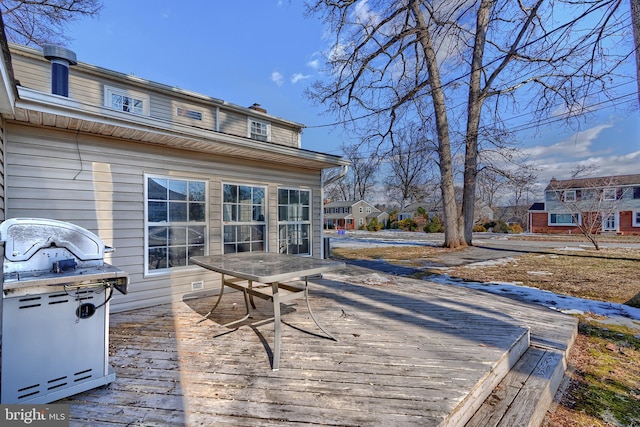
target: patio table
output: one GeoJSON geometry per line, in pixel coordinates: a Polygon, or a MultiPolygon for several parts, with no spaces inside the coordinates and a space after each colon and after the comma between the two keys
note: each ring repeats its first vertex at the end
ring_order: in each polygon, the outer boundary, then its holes
{"type": "Polygon", "coordinates": [[[274,322],[274,330],[275,334],[272,367],[273,371],[279,369],[281,338],[281,321],[280,304],[299,298],[304,297],[311,317],[315,323],[331,340],[338,341],[332,335],[319,324],[311,309],[308,296],[308,277],[344,267],[346,263],[335,261],[267,252],[243,252],[229,254],[191,257],[191,262],[204,268],[222,274],[220,294],[215,304],[201,321],[207,319],[220,303],[226,286],[243,292],[246,309],[245,317],[221,326],[227,326],[241,322],[248,318],[250,314],[250,304],[255,309],[253,297],[257,297],[273,303],[274,322]],[[304,278],[304,283],[285,282],[304,278]]]}

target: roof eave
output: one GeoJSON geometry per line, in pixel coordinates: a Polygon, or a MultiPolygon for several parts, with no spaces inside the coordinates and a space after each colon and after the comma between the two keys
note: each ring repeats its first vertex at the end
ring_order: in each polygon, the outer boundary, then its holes
{"type": "Polygon", "coordinates": [[[150,143],[165,145],[188,150],[299,166],[304,168],[319,169],[338,167],[351,164],[338,156],[272,143],[259,141],[199,128],[168,122],[145,116],[135,116],[129,113],[120,112],[101,106],[85,104],[72,99],[19,87],[19,99],[15,101],[16,110],[10,119],[35,125],[80,131],[93,134],[150,143]]]}

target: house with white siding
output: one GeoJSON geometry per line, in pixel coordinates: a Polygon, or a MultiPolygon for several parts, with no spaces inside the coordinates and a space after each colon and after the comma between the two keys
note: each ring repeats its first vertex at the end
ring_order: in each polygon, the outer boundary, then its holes
{"type": "Polygon", "coordinates": [[[194,292],[218,291],[220,276],[189,263],[190,256],[245,251],[283,252],[301,256],[322,257],[322,169],[348,167],[348,162],[337,156],[310,151],[301,147],[302,124],[271,115],[257,104],[245,108],[219,99],[83,63],[68,49],[52,46],[40,50],[7,43],[3,37],[3,57],[0,87],[2,192],[2,220],[17,217],[42,217],[71,222],[94,232],[115,249],[105,260],[129,273],[131,282],[128,295],[116,295],[111,302],[112,312],[177,301],[194,292]]]}

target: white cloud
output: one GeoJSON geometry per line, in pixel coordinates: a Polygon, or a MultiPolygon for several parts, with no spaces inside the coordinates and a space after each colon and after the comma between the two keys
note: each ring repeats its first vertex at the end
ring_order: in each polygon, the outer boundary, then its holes
{"type": "Polygon", "coordinates": [[[319,59],[315,59],[310,61],[305,65],[313,69],[319,69],[320,65],[320,61],[319,59]]]}
{"type": "Polygon", "coordinates": [[[291,83],[294,84],[301,80],[307,79],[311,77],[310,75],[304,75],[300,73],[294,73],[291,78],[291,83]]]}
{"type": "Polygon", "coordinates": [[[377,25],[380,21],[380,16],[376,13],[371,11],[368,4],[368,0],[361,0],[356,4],[354,14],[356,22],[365,26],[373,26],[377,25]]]}
{"type": "Polygon", "coordinates": [[[284,81],[284,77],[281,73],[277,71],[273,71],[271,75],[271,80],[278,86],[282,86],[284,81]]]}
{"type": "Polygon", "coordinates": [[[564,160],[571,159],[575,161],[587,158],[596,154],[592,149],[593,142],[600,134],[604,130],[613,126],[610,124],[605,124],[593,127],[577,133],[571,137],[549,146],[536,146],[524,149],[525,154],[533,161],[552,158],[560,158],[564,160]]]}

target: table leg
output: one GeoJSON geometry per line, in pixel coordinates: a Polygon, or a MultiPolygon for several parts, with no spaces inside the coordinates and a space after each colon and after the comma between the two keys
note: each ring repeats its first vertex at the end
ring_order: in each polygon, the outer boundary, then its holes
{"type": "Polygon", "coordinates": [[[308,293],[308,281],[306,276],[305,279],[304,296],[305,298],[308,310],[312,319],[318,327],[320,329],[329,337],[335,341],[339,341],[319,324],[317,320],[314,315],[309,302],[308,293]]]}
{"type": "Polygon", "coordinates": [[[273,357],[272,370],[279,370],[281,339],[280,307],[279,292],[278,283],[274,282],[272,285],[273,301],[274,323],[274,336],[275,334],[273,357]]]}
{"type": "Polygon", "coordinates": [[[198,321],[198,323],[200,323],[206,320],[210,316],[220,303],[222,296],[224,292],[224,274],[222,274],[221,277],[221,286],[219,294],[216,302],[212,308],[210,310],[203,318],[198,321]]]}

